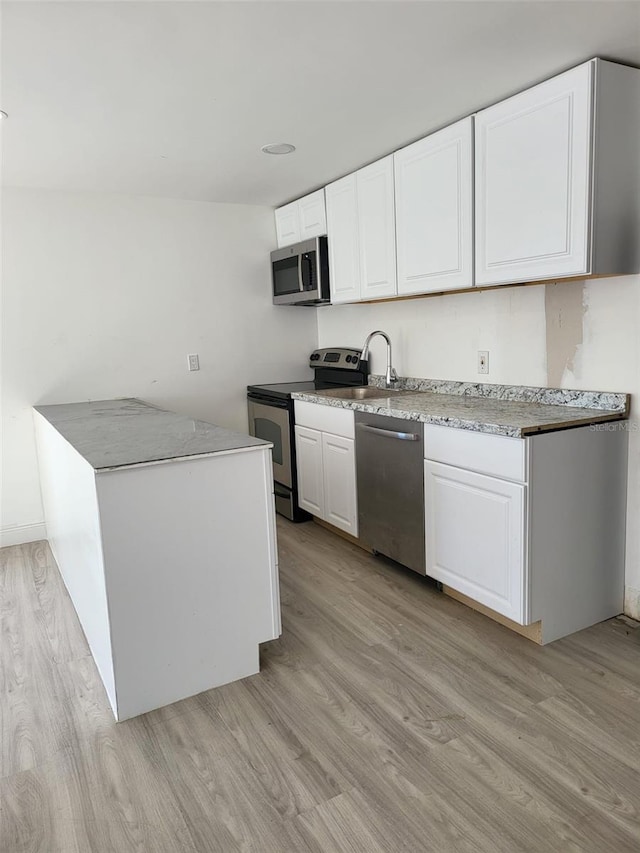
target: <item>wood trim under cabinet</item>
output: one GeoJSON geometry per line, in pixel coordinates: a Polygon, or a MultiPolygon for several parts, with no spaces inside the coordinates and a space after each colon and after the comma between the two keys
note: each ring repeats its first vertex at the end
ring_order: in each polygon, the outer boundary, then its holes
{"type": "Polygon", "coordinates": [[[390,297],[371,300],[360,300],[348,304],[358,305],[363,304],[367,305],[405,300],[411,300],[468,293],[481,291],[500,290],[507,288],[554,284],[567,282],[584,281],[605,278],[613,278],[618,276],[607,274],[592,274],[590,275],[580,275],[563,278],[544,279],[525,282],[518,282],[489,285],[472,286],[464,289],[446,290],[435,292],[390,297]]]}
{"type": "Polygon", "coordinates": [[[354,536],[315,516],[314,515],[313,522],[326,529],[332,533],[359,547],[368,553],[373,553],[373,550],[360,539],[354,536]]]}
{"type": "Polygon", "coordinates": [[[542,646],[542,621],[538,621],[529,625],[524,626],[500,614],[488,607],[444,584],[442,588],[445,594],[484,615],[507,628],[536,643],[542,646]]]}

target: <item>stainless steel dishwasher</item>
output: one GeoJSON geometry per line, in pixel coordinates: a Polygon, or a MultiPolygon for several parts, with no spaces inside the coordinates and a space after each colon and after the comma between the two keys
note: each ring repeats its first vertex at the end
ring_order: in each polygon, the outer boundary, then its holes
{"type": "Polygon", "coordinates": [[[404,565],[422,575],[426,575],[425,551],[423,423],[355,411],[357,484],[359,529],[359,537],[374,550],[404,565]]]}

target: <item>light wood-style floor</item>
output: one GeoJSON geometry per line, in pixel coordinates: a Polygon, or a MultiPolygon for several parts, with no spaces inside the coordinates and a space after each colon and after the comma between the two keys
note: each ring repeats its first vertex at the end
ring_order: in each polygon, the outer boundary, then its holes
{"type": "Polygon", "coordinates": [[[637,853],[640,849],[640,627],[620,618],[541,648],[437,592],[427,581],[366,553],[313,524],[279,523],[284,634],[263,648],[261,674],[124,723],[114,724],[100,681],[71,604],[44,542],[0,551],[0,687],[0,852],[5,853],[158,853],[254,851],[260,853],[416,851],[486,853],[552,852],[637,853]]]}

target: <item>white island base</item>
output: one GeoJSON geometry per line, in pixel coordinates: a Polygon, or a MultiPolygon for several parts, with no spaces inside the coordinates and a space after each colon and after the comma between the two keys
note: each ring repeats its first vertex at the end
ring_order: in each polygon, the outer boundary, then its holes
{"type": "Polygon", "coordinates": [[[49,543],[81,623],[116,719],[121,721],[259,671],[259,644],[278,637],[281,631],[270,445],[247,438],[251,445],[202,455],[97,470],[41,413],[35,412],[43,500],[49,543]]]}

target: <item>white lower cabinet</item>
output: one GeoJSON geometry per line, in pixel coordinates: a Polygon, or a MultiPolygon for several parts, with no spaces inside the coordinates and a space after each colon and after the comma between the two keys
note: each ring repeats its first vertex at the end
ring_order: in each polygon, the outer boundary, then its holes
{"type": "Polygon", "coordinates": [[[296,439],[298,490],[299,505],[313,515],[354,536],[358,536],[357,513],[355,455],[354,439],[303,426],[297,425],[295,429],[296,439]]]}
{"type": "Polygon", "coordinates": [[[299,505],[314,516],[323,517],[324,513],[324,489],[323,466],[322,433],[317,430],[303,427],[296,427],[296,446],[297,460],[298,494],[299,505]]]}
{"type": "Polygon", "coordinates": [[[539,642],[546,643],[622,613],[624,588],[627,448],[628,434],[621,429],[600,430],[587,426],[515,438],[429,424],[425,425],[425,535],[427,575],[521,626],[538,625],[539,642]]]}
{"type": "Polygon", "coordinates": [[[427,574],[522,625],[525,615],[524,585],[525,567],[525,485],[427,460],[425,464],[425,482],[427,574]]]}
{"type": "Polygon", "coordinates": [[[322,452],[324,499],[324,520],[357,537],[357,516],[355,458],[354,440],[330,434],[322,433],[322,452]]]}

